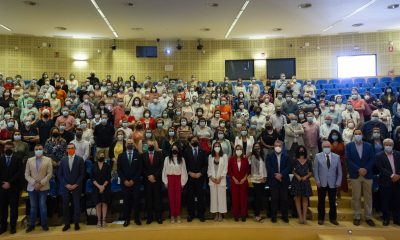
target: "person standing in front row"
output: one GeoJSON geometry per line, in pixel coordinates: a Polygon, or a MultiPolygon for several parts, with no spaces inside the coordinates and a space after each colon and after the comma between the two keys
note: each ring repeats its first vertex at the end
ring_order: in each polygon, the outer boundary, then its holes
{"type": "Polygon", "coordinates": [[[276,224],[277,220],[277,216],[278,206],[280,206],[280,210],[282,215],[282,219],[285,223],[289,223],[288,214],[288,191],[289,181],[290,163],[291,161],[286,151],[283,151],[283,145],[282,141],[278,140],[274,142],[274,153],[267,156],[267,180],[269,184],[271,193],[271,221],[276,224]]]}
{"type": "Polygon", "coordinates": [[[75,229],[77,232],[80,228],[79,224],[80,216],[80,196],[82,192],[82,185],[84,174],[84,170],[85,168],[83,159],[75,154],[75,145],[71,143],[67,145],[67,150],[68,156],[63,158],[60,163],[58,170],[58,176],[60,183],[60,190],[62,194],[63,210],[64,222],[65,226],[63,227],[62,231],[66,231],[70,229],[70,225],[71,221],[70,216],[70,208],[71,198],[72,196],[73,208],[74,206],[73,215],[73,221],[75,225],[75,229]]]}
{"type": "Polygon", "coordinates": [[[223,216],[227,211],[226,188],[226,177],[228,169],[228,159],[227,155],[223,153],[221,145],[219,142],[216,142],[213,147],[211,154],[208,158],[208,173],[210,192],[210,212],[215,214],[214,221],[223,221],[223,216]]]}
{"type": "Polygon", "coordinates": [[[49,230],[47,222],[47,207],[46,203],[48,192],[50,188],[49,182],[52,177],[53,173],[53,168],[52,161],[50,158],[43,156],[43,145],[37,144],[34,149],[35,157],[29,158],[26,164],[25,173],[25,178],[28,183],[27,190],[29,194],[30,206],[31,206],[30,213],[30,223],[26,231],[27,233],[33,231],[35,227],[35,222],[37,214],[38,207],[40,211],[40,221],[43,231],[47,231],[49,230]]]}
{"type": "Polygon", "coordinates": [[[357,226],[360,225],[361,219],[361,194],[363,194],[365,217],[366,223],[370,226],[376,226],[372,218],[372,170],[375,163],[375,155],[373,146],[367,142],[363,142],[363,132],[359,129],[354,130],[354,142],[347,143],[345,150],[345,155],[352,188],[352,204],[354,215],[353,224],[357,226]]]}
{"type": "Polygon", "coordinates": [[[164,164],[163,162],[164,160],[162,151],[155,150],[154,143],[149,141],[148,144],[148,151],[143,154],[143,169],[144,181],[145,199],[147,214],[147,219],[146,224],[151,224],[154,218],[155,218],[158,224],[162,224],[162,196],[161,192],[162,184],[162,169],[164,164]]]}
{"type": "Polygon", "coordinates": [[[267,175],[266,166],[263,150],[260,143],[256,142],[253,146],[252,153],[250,160],[251,164],[251,171],[250,178],[252,183],[254,187],[254,220],[257,222],[263,222],[264,220],[260,215],[262,207],[265,194],[265,187],[267,175]]]}
{"type": "Polygon", "coordinates": [[[376,165],[378,169],[379,173],[379,185],[381,196],[382,205],[383,221],[383,226],[388,226],[390,223],[390,219],[392,215],[393,219],[393,224],[400,226],[400,208],[399,204],[400,200],[400,152],[393,150],[394,144],[392,139],[388,138],[383,141],[384,151],[377,153],[376,158],[376,165]]]}
{"type": "Polygon", "coordinates": [[[235,222],[239,221],[239,217],[241,217],[242,222],[246,222],[247,212],[248,188],[248,183],[247,178],[250,171],[249,167],[250,168],[248,160],[245,156],[241,145],[236,145],[235,148],[234,155],[229,159],[228,168],[228,175],[230,176],[231,184],[232,206],[232,210],[235,222]]]}
{"type": "Polygon", "coordinates": [[[201,222],[205,221],[204,215],[205,211],[205,196],[203,186],[204,188],[205,181],[207,174],[207,167],[208,163],[207,159],[207,155],[204,151],[199,148],[199,141],[197,136],[193,136],[188,139],[191,145],[184,150],[183,155],[188,173],[187,191],[188,203],[187,201],[188,214],[187,221],[191,222],[196,215],[196,204],[195,200],[197,197],[197,216],[201,222]]]}
{"type": "Polygon", "coordinates": [[[182,190],[186,183],[188,178],[187,173],[185,161],[180,150],[178,143],[173,143],[170,155],[166,157],[164,161],[164,165],[162,173],[162,180],[166,187],[168,191],[169,202],[170,210],[171,223],[181,223],[180,215],[181,213],[181,206],[182,190]]]}
{"type": "Polygon", "coordinates": [[[123,212],[124,222],[123,226],[125,227],[129,226],[130,222],[132,206],[134,210],[134,220],[136,225],[141,225],[140,214],[140,194],[141,180],[143,164],[141,156],[134,148],[134,143],[132,139],[128,139],[126,142],[126,151],[122,153],[118,156],[117,162],[117,166],[118,176],[121,182],[123,194],[123,212]]]}
{"type": "Polygon", "coordinates": [[[110,202],[111,188],[111,166],[107,163],[105,163],[105,151],[97,151],[96,156],[97,162],[95,162],[93,170],[92,179],[94,187],[93,196],[94,194],[94,199],[96,203],[96,211],[98,219],[97,228],[106,227],[106,217],[108,206],[110,202]]]}
{"type": "Polygon", "coordinates": [[[342,169],[340,160],[340,156],[332,152],[331,151],[331,143],[328,141],[324,141],[322,144],[323,152],[316,154],[314,162],[314,176],[317,187],[318,195],[318,224],[323,225],[325,217],[325,199],[327,192],[328,194],[329,204],[330,208],[329,215],[330,222],[335,225],[338,225],[337,219],[336,202],[336,194],[337,188],[341,186],[342,176],[342,169]]]}
{"type": "Polygon", "coordinates": [[[0,222],[1,226],[0,231],[0,235],[7,231],[7,222],[9,210],[10,210],[10,234],[16,234],[16,229],[18,214],[18,206],[20,190],[20,180],[22,168],[22,160],[13,154],[14,144],[10,141],[5,143],[4,148],[4,155],[0,157],[0,210],[1,218],[0,222]]]}

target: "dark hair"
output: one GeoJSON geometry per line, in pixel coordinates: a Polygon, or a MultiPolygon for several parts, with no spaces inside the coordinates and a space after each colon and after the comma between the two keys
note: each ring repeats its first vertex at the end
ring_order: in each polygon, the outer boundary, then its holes
{"type": "Polygon", "coordinates": [[[332,130],[331,131],[328,137],[328,140],[331,144],[335,141],[332,139],[332,135],[334,134],[337,134],[338,135],[338,139],[337,142],[342,143],[343,141],[342,134],[338,131],[334,129],[332,130]]]}
{"type": "Polygon", "coordinates": [[[299,157],[304,156],[306,159],[308,155],[307,152],[306,148],[303,146],[301,145],[297,147],[296,152],[296,158],[301,158],[299,157]]]}
{"type": "Polygon", "coordinates": [[[215,157],[216,153],[214,150],[215,145],[217,144],[219,145],[221,149],[220,148],[219,156],[223,156],[224,153],[223,152],[221,142],[220,144],[217,140],[212,147],[211,156],[214,157],[215,157]]]}
{"type": "Polygon", "coordinates": [[[178,150],[177,159],[179,164],[183,163],[182,162],[182,153],[180,148],[178,144],[179,143],[173,143],[171,146],[171,148],[169,156],[169,161],[172,161],[173,159],[173,157],[172,150],[175,145],[178,150]]]}
{"type": "Polygon", "coordinates": [[[256,142],[253,144],[252,151],[252,155],[254,155],[258,160],[261,157],[263,160],[265,159],[263,159],[264,155],[263,149],[260,143],[261,142],[256,142]],[[258,154],[255,150],[255,145],[257,145],[258,144],[260,148],[260,153],[258,154]]]}

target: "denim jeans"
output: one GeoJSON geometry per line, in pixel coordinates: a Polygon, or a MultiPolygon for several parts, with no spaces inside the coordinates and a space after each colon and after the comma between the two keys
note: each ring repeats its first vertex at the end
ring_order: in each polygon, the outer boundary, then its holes
{"type": "Polygon", "coordinates": [[[38,207],[39,207],[40,211],[41,225],[43,226],[47,226],[47,207],[46,202],[48,194],[48,190],[44,191],[30,191],[29,194],[30,203],[31,207],[30,212],[30,224],[31,226],[35,226],[36,215],[38,207]]]}

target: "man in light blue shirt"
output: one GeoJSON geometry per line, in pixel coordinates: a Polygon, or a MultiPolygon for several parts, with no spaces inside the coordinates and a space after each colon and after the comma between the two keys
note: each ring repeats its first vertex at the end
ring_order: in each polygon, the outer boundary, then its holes
{"type": "Polygon", "coordinates": [[[151,113],[151,114],[154,118],[158,118],[161,117],[162,111],[164,110],[161,104],[160,104],[158,99],[156,98],[152,100],[154,101],[148,105],[150,106],[148,107],[151,113]]]}

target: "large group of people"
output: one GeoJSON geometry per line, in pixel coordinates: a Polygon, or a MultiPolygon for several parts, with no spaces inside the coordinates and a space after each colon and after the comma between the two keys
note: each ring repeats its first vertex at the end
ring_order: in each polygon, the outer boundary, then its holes
{"type": "Polygon", "coordinates": [[[6,232],[9,224],[11,234],[16,232],[19,200],[24,189],[28,192],[30,209],[27,232],[34,231],[37,215],[44,231],[48,230],[46,199],[51,192],[62,198],[63,231],[67,231],[73,223],[74,229],[80,230],[79,221],[82,210],[81,199],[91,185],[97,217],[97,228],[105,227],[107,214],[114,189],[122,192],[123,200],[122,214],[125,227],[129,226],[133,209],[134,223],[141,226],[141,210],[144,209],[147,224],[163,222],[163,189],[167,189],[170,223],[181,223],[182,199],[187,207],[187,222],[197,218],[204,223],[208,208],[216,222],[223,221],[229,208],[235,221],[244,221],[248,218],[249,192],[253,194],[254,220],[262,223],[265,219],[263,212],[266,207],[266,185],[270,193],[270,209],[268,215],[273,223],[277,222],[279,212],[283,222],[289,222],[289,205],[292,195],[300,224],[306,224],[309,198],[313,193],[310,178],[314,178],[318,195],[318,224],[324,224],[326,194],[329,201],[329,221],[337,226],[336,200],[340,198],[340,193],[349,191],[348,180],[352,188],[352,206],[354,213],[354,225],[361,225],[361,204],[365,205],[363,217],[369,226],[375,226],[372,213],[374,208],[382,213],[383,226],[389,225],[392,218],[394,224],[400,225],[400,210],[396,202],[400,201],[400,97],[396,97],[389,85],[379,97],[367,92],[361,96],[354,87],[348,100],[340,94],[328,99],[324,91],[318,94],[312,81],[298,82],[296,78],[286,79],[284,73],[277,82],[252,80],[246,85],[240,78],[234,83],[226,77],[221,81],[201,82],[194,76],[189,80],[163,78],[155,82],[149,77],[139,84],[133,75],[125,81],[121,76],[114,80],[108,75],[100,81],[93,72],[84,81],[78,81],[72,73],[67,80],[56,72],[51,79],[45,72],[41,78],[25,82],[21,76],[0,78],[0,209],[0,233],[6,232]],[[144,197],[145,207],[140,206],[144,197]]]}

